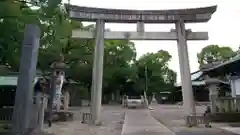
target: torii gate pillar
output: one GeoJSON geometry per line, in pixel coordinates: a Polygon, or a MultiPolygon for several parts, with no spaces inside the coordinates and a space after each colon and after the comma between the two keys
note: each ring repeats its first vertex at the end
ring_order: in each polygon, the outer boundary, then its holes
{"type": "Polygon", "coordinates": [[[103,65],[104,49],[104,30],[105,22],[102,20],[97,20],[96,23],[96,35],[95,33],[96,39],[96,43],[94,52],[93,69],[92,80],[92,84],[91,103],[91,107],[92,123],[97,125],[101,123],[100,117],[101,111],[102,90],[103,69],[103,65]]]}
{"type": "Polygon", "coordinates": [[[187,36],[185,27],[185,23],[181,20],[175,23],[175,24],[177,35],[177,41],[179,61],[181,77],[182,90],[182,94],[183,100],[184,110],[186,111],[186,115],[194,115],[196,114],[194,98],[193,97],[192,83],[191,79],[189,61],[188,52],[186,36],[187,36]]]}

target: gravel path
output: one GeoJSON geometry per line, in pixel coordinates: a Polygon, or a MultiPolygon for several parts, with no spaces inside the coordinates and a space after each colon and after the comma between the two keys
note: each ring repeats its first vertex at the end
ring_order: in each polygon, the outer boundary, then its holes
{"type": "Polygon", "coordinates": [[[75,108],[71,111],[74,111],[75,112],[75,116],[74,121],[65,122],[61,122],[54,124],[53,125],[51,128],[47,128],[46,127],[45,132],[52,133],[56,135],[120,135],[121,133],[123,117],[124,113],[124,109],[123,109],[119,106],[107,106],[102,108],[102,120],[103,124],[100,126],[91,126],[87,124],[82,124],[81,121],[81,112],[84,112],[89,111],[89,108],[84,108],[78,109],[80,108],[75,108]]]}
{"type": "MultiPolygon", "coordinates": [[[[236,135],[236,134],[225,131],[218,128],[214,128],[215,127],[213,123],[213,128],[205,128],[204,126],[199,125],[198,127],[194,127],[190,128],[185,127],[184,114],[184,110],[182,106],[170,105],[157,105],[152,107],[155,110],[152,110],[152,113],[151,113],[153,117],[162,123],[178,135],[236,135]]],[[[199,113],[203,113],[204,111],[204,107],[197,106],[199,107],[196,108],[198,114],[199,113]]]]}

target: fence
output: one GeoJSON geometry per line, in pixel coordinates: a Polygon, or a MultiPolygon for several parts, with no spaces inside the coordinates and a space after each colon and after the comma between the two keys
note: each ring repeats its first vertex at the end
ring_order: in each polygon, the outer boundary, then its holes
{"type": "MultiPolygon", "coordinates": [[[[47,97],[44,95],[39,95],[35,97],[33,97],[33,100],[31,108],[31,112],[29,118],[29,129],[26,129],[28,130],[21,133],[15,133],[21,135],[29,134],[27,135],[32,134],[29,132],[39,132],[43,131],[44,115],[44,111],[47,106],[47,97]]],[[[0,108],[0,134],[2,135],[6,134],[7,135],[11,132],[12,128],[11,120],[12,120],[13,111],[13,107],[2,107],[4,108],[0,108]],[[1,130],[5,132],[3,134],[1,131],[1,130]]]]}
{"type": "Polygon", "coordinates": [[[193,116],[186,116],[186,123],[188,127],[191,127],[199,124],[203,124],[206,126],[204,127],[210,128],[211,127],[210,123],[210,119],[206,116],[199,115],[195,115],[193,116]]]}
{"type": "Polygon", "coordinates": [[[240,98],[238,97],[221,97],[217,99],[216,102],[216,111],[221,113],[222,111],[222,113],[225,112],[240,112],[240,98]]]}

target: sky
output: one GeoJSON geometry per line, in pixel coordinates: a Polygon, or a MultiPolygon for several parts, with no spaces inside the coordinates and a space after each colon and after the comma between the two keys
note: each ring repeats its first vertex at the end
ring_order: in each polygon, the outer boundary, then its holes
{"type": "MultiPolygon", "coordinates": [[[[240,0],[70,0],[70,3],[75,5],[93,7],[105,8],[122,9],[154,10],[171,9],[193,8],[209,6],[216,5],[218,6],[217,11],[213,14],[212,18],[209,22],[205,23],[190,24],[186,24],[186,28],[195,31],[209,31],[209,40],[205,41],[189,41],[188,46],[189,60],[191,72],[197,71],[199,66],[197,60],[197,55],[201,50],[203,48],[208,45],[215,44],[222,46],[230,46],[233,50],[237,50],[240,44],[240,0]]],[[[136,47],[138,59],[142,55],[149,52],[156,52],[162,49],[168,51],[172,56],[172,60],[168,63],[170,68],[177,72],[177,82],[180,82],[180,72],[178,58],[177,47],[177,43],[174,41],[141,41],[137,40],[139,41],[134,41],[136,47]]],[[[136,24],[127,24],[111,23],[107,23],[105,27],[111,29],[111,31],[136,31],[136,24]]],[[[145,31],[170,31],[171,28],[175,28],[174,24],[145,24],[145,31]]]]}

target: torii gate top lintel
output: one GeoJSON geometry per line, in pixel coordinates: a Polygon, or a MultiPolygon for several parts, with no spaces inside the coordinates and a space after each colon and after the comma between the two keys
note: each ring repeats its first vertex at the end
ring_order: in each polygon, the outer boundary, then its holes
{"type": "Polygon", "coordinates": [[[218,6],[212,6],[199,8],[185,9],[160,10],[137,10],[115,9],[97,8],[89,7],[77,6],[75,5],[65,4],[66,9],[68,10],[71,18],[74,19],[84,21],[90,21],[103,20],[106,22],[113,22],[134,23],[138,22],[151,23],[173,23],[179,20],[184,20],[184,22],[189,23],[206,22],[210,20],[212,15],[216,10],[218,6]]]}

